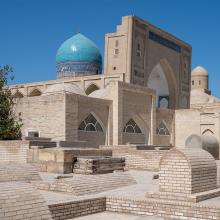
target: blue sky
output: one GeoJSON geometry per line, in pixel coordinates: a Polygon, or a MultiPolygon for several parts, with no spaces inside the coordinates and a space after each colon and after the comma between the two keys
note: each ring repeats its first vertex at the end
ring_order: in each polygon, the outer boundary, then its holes
{"type": "Polygon", "coordinates": [[[216,0],[111,0],[12,0],[0,0],[0,65],[9,64],[14,67],[15,75],[15,83],[29,82],[55,79],[55,57],[57,49],[61,43],[79,31],[88,37],[96,43],[103,55],[104,52],[104,34],[115,30],[116,25],[120,23],[122,16],[127,15],[134,14],[167,31],[191,44],[193,48],[192,65],[193,68],[199,65],[203,66],[210,72],[210,87],[215,95],[220,97],[220,76],[219,72],[220,62],[220,1],[216,0]]]}

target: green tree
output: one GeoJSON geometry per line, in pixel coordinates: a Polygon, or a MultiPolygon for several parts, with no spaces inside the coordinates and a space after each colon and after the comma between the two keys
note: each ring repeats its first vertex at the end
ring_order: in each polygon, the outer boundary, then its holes
{"type": "Polygon", "coordinates": [[[7,65],[2,68],[0,65],[0,140],[16,140],[21,139],[21,130],[20,130],[22,125],[21,120],[15,116],[15,110],[14,112],[15,106],[15,100],[13,99],[11,91],[8,85],[8,81],[9,79],[13,80],[14,78],[13,73],[13,69],[9,66],[7,65]]]}

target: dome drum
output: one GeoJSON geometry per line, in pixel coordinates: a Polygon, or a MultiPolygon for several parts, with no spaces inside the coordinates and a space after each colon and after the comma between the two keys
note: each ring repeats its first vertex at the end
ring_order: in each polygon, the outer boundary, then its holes
{"type": "Polygon", "coordinates": [[[98,64],[93,62],[89,62],[83,61],[85,62],[69,61],[64,61],[56,64],[57,74],[57,78],[70,77],[81,76],[90,75],[101,74],[101,68],[102,70],[101,64],[98,64]]]}

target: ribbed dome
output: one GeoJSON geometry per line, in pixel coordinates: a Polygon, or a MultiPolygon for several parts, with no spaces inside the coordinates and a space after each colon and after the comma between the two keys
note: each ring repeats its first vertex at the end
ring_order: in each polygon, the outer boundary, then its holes
{"type": "Polygon", "coordinates": [[[208,71],[204,68],[200,66],[199,66],[194,69],[192,71],[191,75],[194,76],[208,76],[208,71]]]}
{"type": "Polygon", "coordinates": [[[56,56],[57,70],[58,78],[69,76],[84,75],[100,74],[101,73],[102,63],[102,58],[99,50],[97,46],[90,40],[83,35],[79,33],[64,42],[59,48],[56,56]]]}

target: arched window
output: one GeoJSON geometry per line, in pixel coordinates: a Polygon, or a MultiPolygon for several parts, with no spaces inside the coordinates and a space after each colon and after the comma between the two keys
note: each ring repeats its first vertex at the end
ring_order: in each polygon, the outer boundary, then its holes
{"type": "Polygon", "coordinates": [[[128,133],[142,133],[140,128],[139,127],[133,119],[130,119],[126,124],[123,130],[123,132],[128,133]]]}
{"type": "Polygon", "coordinates": [[[21,92],[17,90],[13,96],[13,98],[23,98],[24,96],[21,92]]]}
{"type": "Polygon", "coordinates": [[[159,125],[157,129],[157,135],[170,135],[169,131],[164,122],[162,121],[159,125]]]}
{"type": "Polygon", "coordinates": [[[85,92],[87,95],[88,95],[95,91],[96,90],[100,89],[99,88],[97,85],[93,84],[89,85],[91,86],[88,86],[85,92]]]}
{"type": "Polygon", "coordinates": [[[194,85],[194,80],[192,80],[192,85],[194,85]]]}
{"type": "Polygon", "coordinates": [[[89,114],[80,124],[78,130],[91,132],[103,132],[102,126],[100,124],[97,120],[93,115],[94,114],[89,114]]]}
{"type": "Polygon", "coordinates": [[[29,97],[37,96],[41,96],[42,93],[37,89],[34,89],[31,93],[30,91],[29,97]]]}

